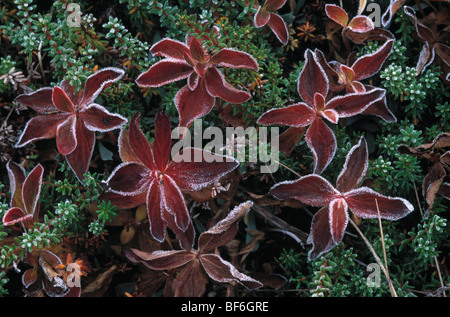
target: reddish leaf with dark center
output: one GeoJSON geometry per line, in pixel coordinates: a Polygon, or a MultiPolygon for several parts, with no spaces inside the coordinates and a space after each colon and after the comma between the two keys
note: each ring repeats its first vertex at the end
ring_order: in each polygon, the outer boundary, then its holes
{"type": "Polygon", "coordinates": [[[17,96],[16,101],[35,110],[39,114],[28,122],[16,146],[21,147],[31,142],[38,140],[56,137],[57,150],[65,156],[70,166],[80,181],[84,179],[84,175],[88,169],[95,142],[95,131],[105,132],[119,128],[126,123],[126,119],[120,115],[110,113],[102,106],[92,103],[101,91],[123,76],[124,71],[110,67],[102,70],[88,77],[83,89],[75,94],[76,87],[72,87],[67,81],[61,82],[60,86],[43,88],[27,95],[17,96]]]}
{"type": "Polygon", "coordinates": [[[357,145],[352,148],[347,156],[343,169],[338,177],[337,184],[338,189],[334,188],[330,183],[321,176],[312,174],[304,176],[297,180],[281,182],[272,187],[270,193],[279,199],[293,198],[311,206],[324,206],[314,215],[311,227],[310,236],[307,240],[314,245],[309,254],[309,258],[312,259],[330,250],[342,240],[348,221],[348,209],[358,216],[364,218],[377,218],[379,213],[381,218],[392,220],[396,220],[406,216],[415,208],[403,198],[384,196],[367,187],[357,187],[366,173],[368,156],[366,140],[362,137],[357,145]]]}
{"type": "Polygon", "coordinates": [[[254,17],[254,26],[258,28],[268,25],[274,33],[279,41],[283,44],[287,44],[289,38],[289,34],[286,23],[284,21],[281,16],[274,12],[281,8],[286,2],[286,0],[266,0],[263,6],[259,6],[257,11],[254,17]]]}
{"type": "Polygon", "coordinates": [[[155,239],[160,242],[164,240],[166,226],[173,230],[177,235],[183,248],[191,249],[194,237],[192,225],[184,198],[181,189],[193,191],[198,191],[217,181],[222,177],[236,168],[239,164],[235,159],[229,158],[198,149],[183,149],[170,161],[171,147],[171,134],[169,117],[160,111],[155,118],[155,135],[153,144],[149,143],[139,126],[140,113],[135,114],[131,119],[129,131],[122,130],[119,138],[120,152],[122,159],[127,161],[117,166],[107,181],[107,189],[111,192],[124,197],[132,197],[132,202],[146,203],[149,222],[150,232],[155,239]],[[205,160],[206,156],[215,158],[213,161],[205,160]],[[146,193],[145,198],[141,194],[146,193]],[[188,152],[189,156],[183,155],[188,152]]]}
{"type": "Polygon", "coordinates": [[[250,98],[250,94],[244,91],[236,89],[227,82],[218,67],[258,69],[257,63],[252,56],[244,52],[226,48],[222,49],[210,57],[202,46],[202,42],[193,37],[187,36],[185,43],[166,38],[153,45],[150,50],[155,55],[167,58],[156,63],[136,79],[136,83],[142,87],[157,87],[188,78],[188,83],[176,93],[174,102],[179,114],[179,126],[188,127],[194,120],[203,116],[211,111],[217,97],[231,103],[241,103],[246,101],[250,98]]]}
{"type": "Polygon", "coordinates": [[[422,73],[431,63],[438,59],[445,72],[447,72],[450,68],[450,48],[448,45],[448,27],[438,32],[437,32],[436,28],[431,28],[422,23],[416,16],[412,7],[408,6],[404,6],[404,11],[414,24],[417,34],[424,44],[417,63],[416,68],[418,74],[422,73]]]}
{"type": "Polygon", "coordinates": [[[337,125],[339,119],[364,113],[390,117],[384,111],[383,105],[377,106],[376,111],[367,110],[374,104],[381,101],[385,98],[385,90],[374,88],[361,93],[348,94],[341,96],[336,96],[328,100],[327,97],[329,90],[329,81],[320,61],[321,52],[313,52],[308,49],[305,53],[305,64],[299,76],[298,85],[298,93],[306,103],[300,103],[283,108],[269,110],[258,119],[259,124],[269,125],[276,124],[286,125],[292,127],[307,127],[305,138],[307,144],[314,156],[314,167],[313,172],[320,175],[334,157],[337,148],[336,139],[333,132],[323,119],[337,125]]]}

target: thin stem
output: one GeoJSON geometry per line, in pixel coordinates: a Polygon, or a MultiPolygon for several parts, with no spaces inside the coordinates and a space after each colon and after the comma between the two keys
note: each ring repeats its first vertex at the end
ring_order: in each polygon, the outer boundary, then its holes
{"type": "MultiPolygon", "coordinates": [[[[388,276],[388,275],[385,267],[378,256],[373,248],[373,247],[368,240],[364,235],[357,225],[355,224],[351,218],[349,218],[349,221],[357,231],[360,235],[363,240],[373,255],[378,264],[383,271],[383,272],[387,278],[388,276]]],[[[397,297],[397,295],[394,291],[394,293],[390,292],[392,296],[397,297]]],[[[388,278],[388,282],[390,283],[390,281],[388,278]]]]}
{"type": "Polygon", "coordinates": [[[386,250],[385,246],[383,229],[382,226],[380,213],[378,203],[376,198],[375,200],[376,206],[377,208],[379,225],[380,229],[381,243],[382,243],[383,255],[385,263],[386,273],[386,277],[388,281],[390,290],[393,297],[397,297],[397,295],[391,281],[388,269],[387,260],[386,250]]]}

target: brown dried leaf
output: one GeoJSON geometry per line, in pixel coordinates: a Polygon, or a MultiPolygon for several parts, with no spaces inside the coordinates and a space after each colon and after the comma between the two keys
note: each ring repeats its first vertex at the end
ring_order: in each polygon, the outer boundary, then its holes
{"type": "Polygon", "coordinates": [[[208,252],[217,247],[225,244],[232,240],[235,236],[237,232],[238,228],[238,223],[246,214],[253,204],[254,203],[250,201],[246,201],[236,207],[229,213],[227,217],[222,220],[214,226],[208,230],[202,233],[199,237],[199,252],[204,253],[208,252]]]}

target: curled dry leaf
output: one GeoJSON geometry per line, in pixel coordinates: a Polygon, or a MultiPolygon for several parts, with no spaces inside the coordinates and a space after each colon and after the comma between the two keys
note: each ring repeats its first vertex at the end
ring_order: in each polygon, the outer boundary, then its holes
{"type": "Polygon", "coordinates": [[[307,145],[313,153],[314,159],[314,166],[313,173],[320,175],[329,164],[333,158],[337,147],[335,135],[331,129],[324,121],[327,121],[333,124],[337,124],[339,119],[349,117],[369,111],[368,108],[377,102],[382,101],[385,96],[385,91],[382,89],[375,88],[361,92],[351,93],[341,96],[336,96],[327,100],[330,85],[328,77],[321,64],[318,56],[323,54],[307,49],[305,53],[305,64],[299,76],[297,88],[299,94],[304,101],[284,108],[272,109],[263,114],[258,120],[258,124],[269,125],[279,124],[297,128],[306,127],[305,138],[307,145]]]}

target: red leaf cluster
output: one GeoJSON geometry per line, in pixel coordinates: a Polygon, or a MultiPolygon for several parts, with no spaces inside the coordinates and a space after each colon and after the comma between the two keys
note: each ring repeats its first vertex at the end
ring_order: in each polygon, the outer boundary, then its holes
{"type": "Polygon", "coordinates": [[[270,193],[279,199],[293,198],[311,206],[322,207],[313,217],[310,234],[308,241],[314,245],[308,255],[310,260],[316,258],[321,254],[330,250],[342,241],[348,223],[349,215],[348,210],[362,218],[375,218],[379,216],[384,219],[397,220],[412,212],[414,208],[409,202],[402,198],[384,196],[367,187],[358,187],[365,175],[367,169],[368,155],[366,140],[362,137],[357,145],[352,148],[348,154],[343,168],[337,179],[336,188],[321,176],[314,174],[304,176],[294,181],[287,181],[276,184],[271,188],[270,193]]]}
{"type": "Polygon", "coordinates": [[[244,52],[228,48],[223,48],[211,56],[207,53],[198,39],[188,35],[185,43],[166,38],[153,45],[150,50],[155,56],[166,57],[155,64],[137,78],[136,83],[143,87],[159,87],[180,80],[187,79],[187,84],[179,90],[175,97],[175,104],[179,114],[179,127],[188,127],[194,120],[203,116],[211,111],[215,103],[215,98],[220,98],[230,103],[243,103],[251,97],[249,93],[235,88],[228,83],[218,67],[225,67],[238,69],[243,68],[258,70],[257,61],[250,55],[244,52]]]}
{"type": "Polygon", "coordinates": [[[22,147],[36,140],[56,138],[57,149],[65,158],[80,181],[84,179],[83,175],[87,172],[95,144],[95,131],[104,132],[119,128],[128,121],[119,114],[110,114],[103,106],[93,103],[101,91],[119,79],[124,75],[124,70],[110,67],[102,70],[88,77],[83,89],[71,86],[67,80],[63,80],[59,86],[42,88],[30,94],[21,95],[16,98],[17,102],[36,111],[38,115],[29,120],[16,146],[22,147]]]}
{"type": "Polygon", "coordinates": [[[238,283],[249,289],[253,289],[261,287],[261,283],[246,275],[240,272],[229,262],[221,258],[221,256],[215,252],[216,248],[224,245],[231,241],[237,233],[239,221],[244,217],[253,204],[251,201],[247,201],[234,208],[226,217],[208,230],[200,234],[198,241],[198,250],[171,250],[167,251],[161,250],[150,253],[141,251],[136,249],[130,249],[126,254],[130,260],[144,264],[148,269],[159,271],[166,271],[175,270],[176,278],[170,283],[166,283],[165,292],[167,294],[184,297],[198,297],[203,295],[205,291],[205,286],[209,278],[220,283],[238,283]]]}
{"type": "Polygon", "coordinates": [[[194,230],[182,191],[198,191],[216,182],[222,177],[239,166],[239,162],[232,158],[219,155],[201,149],[191,148],[183,149],[171,159],[171,130],[169,117],[165,113],[159,112],[155,119],[155,137],[153,143],[149,143],[139,126],[140,113],[135,114],[130,121],[129,131],[122,129],[119,139],[120,145],[120,155],[123,161],[112,173],[107,182],[107,199],[127,201],[127,207],[134,207],[146,202],[151,235],[159,242],[164,242],[167,226],[176,233],[180,240],[182,247],[189,250],[193,246],[194,230]]]}
{"type": "Polygon", "coordinates": [[[257,12],[254,17],[254,26],[258,28],[268,25],[273,32],[276,36],[279,41],[283,44],[287,44],[289,38],[289,34],[286,23],[284,21],[281,16],[273,12],[281,8],[286,2],[286,0],[266,0],[263,6],[259,6],[257,12]]]}

